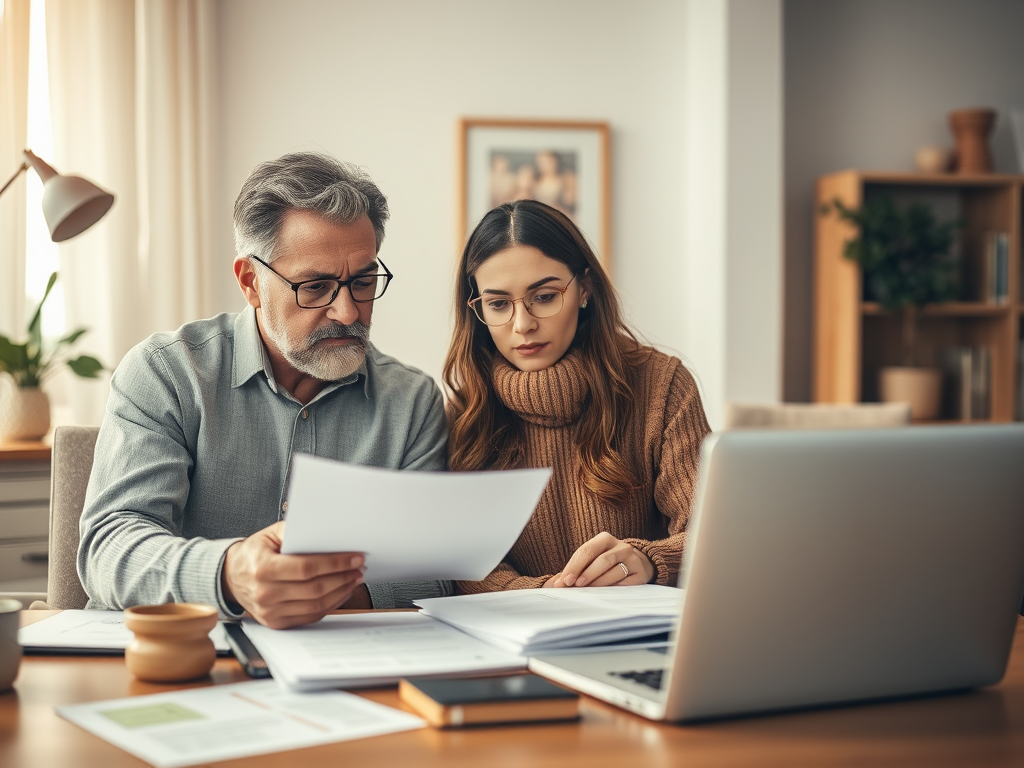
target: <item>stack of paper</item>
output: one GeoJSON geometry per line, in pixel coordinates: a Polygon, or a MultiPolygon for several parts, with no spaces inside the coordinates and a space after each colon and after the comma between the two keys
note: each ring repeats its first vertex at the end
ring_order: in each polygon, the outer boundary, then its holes
{"type": "Polygon", "coordinates": [[[406,612],[377,612],[360,614],[331,615],[312,625],[284,630],[273,630],[246,618],[243,623],[244,629],[269,666],[275,680],[290,690],[303,691],[344,687],[351,688],[392,684],[405,677],[481,674],[526,669],[526,659],[498,649],[420,613],[406,612]]]}
{"type": "MultiPolygon", "coordinates": [[[[65,610],[19,630],[19,643],[30,653],[123,654],[134,634],[126,628],[122,611],[91,610],[65,610]]],[[[228,655],[230,651],[223,625],[219,622],[209,634],[219,655],[228,655]]]]}
{"type": "MultiPolygon", "coordinates": [[[[509,652],[524,655],[562,651],[641,639],[673,629],[681,610],[684,591],[656,584],[624,587],[573,588],[522,590],[416,600],[424,613],[509,652]]],[[[651,646],[650,641],[637,644],[651,646]]]]}

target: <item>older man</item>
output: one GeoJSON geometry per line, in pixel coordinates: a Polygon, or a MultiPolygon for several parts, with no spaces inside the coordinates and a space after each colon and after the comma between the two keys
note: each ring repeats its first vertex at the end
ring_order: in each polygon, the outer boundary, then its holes
{"type": "MultiPolygon", "coordinates": [[[[237,617],[244,609],[265,625],[278,628],[314,622],[336,607],[396,607],[418,597],[448,594],[449,583],[362,584],[362,554],[281,555],[289,461],[296,451],[376,466],[409,469],[443,469],[446,434],[441,393],[428,376],[379,352],[368,339],[372,310],[393,277],[378,255],[388,214],[386,199],[369,177],[357,168],[324,155],[301,152],[258,166],[244,183],[234,208],[235,249],[234,274],[249,306],[242,312],[187,324],[173,333],[156,334],[129,352],[115,372],[82,517],[78,569],[92,607],[121,608],[142,603],[195,602],[217,605],[223,617],[237,617]]],[[[345,508],[346,488],[335,488],[338,507],[345,508]]]]}

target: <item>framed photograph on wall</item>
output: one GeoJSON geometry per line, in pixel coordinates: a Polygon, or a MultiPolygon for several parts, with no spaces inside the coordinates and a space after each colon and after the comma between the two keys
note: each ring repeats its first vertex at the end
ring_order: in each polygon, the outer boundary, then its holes
{"type": "Polygon", "coordinates": [[[563,210],[583,232],[605,267],[610,266],[610,166],[609,125],[602,122],[544,121],[488,118],[466,118],[461,121],[459,235],[461,243],[485,214],[498,204],[519,199],[536,199],[563,210]]]}

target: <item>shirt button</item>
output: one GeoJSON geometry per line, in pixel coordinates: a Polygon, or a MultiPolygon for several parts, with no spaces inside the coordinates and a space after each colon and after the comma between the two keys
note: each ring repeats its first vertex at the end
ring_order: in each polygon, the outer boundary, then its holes
{"type": "Polygon", "coordinates": [[[286,500],[282,505],[282,511],[283,513],[287,513],[288,508],[288,504],[286,500]]]}
{"type": "Polygon", "coordinates": [[[304,409],[301,414],[303,419],[307,419],[308,417],[308,409],[304,409]]]}

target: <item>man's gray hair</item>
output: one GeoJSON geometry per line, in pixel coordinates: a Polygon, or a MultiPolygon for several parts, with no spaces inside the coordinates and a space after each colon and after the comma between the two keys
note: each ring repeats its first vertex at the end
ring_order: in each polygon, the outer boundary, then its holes
{"type": "Polygon", "coordinates": [[[375,232],[376,248],[378,252],[384,237],[384,227],[389,215],[386,197],[362,168],[321,153],[304,152],[288,154],[276,160],[262,163],[253,170],[243,184],[235,203],[233,216],[236,253],[240,257],[254,255],[269,263],[272,259],[284,214],[290,209],[310,210],[339,225],[350,224],[365,215],[370,220],[375,232]]]}

